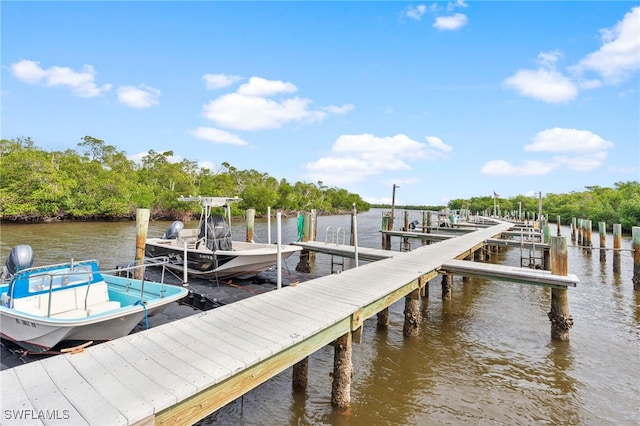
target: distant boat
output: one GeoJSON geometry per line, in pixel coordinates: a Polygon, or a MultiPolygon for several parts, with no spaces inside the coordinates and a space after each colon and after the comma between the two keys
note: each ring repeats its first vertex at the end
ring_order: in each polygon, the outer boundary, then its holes
{"type": "MultiPolygon", "coordinates": [[[[201,209],[201,213],[198,228],[186,229],[181,221],[175,221],[169,226],[162,238],[148,238],[145,247],[145,256],[149,258],[167,257],[170,261],[167,267],[184,273],[185,267],[188,274],[195,277],[209,279],[220,279],[232,277],[243,279],[252,277],[276,264],[278,251],[275,244],[233,241],[228,220],[224,216],[211,214],[211,209],[217,207],[226,207],[228,212],[230,203],[242,201],[238,198],[216,197],[187,197],[178,199],[182,201],[199,202],[201,209]]],[[[290,245],[282,245],[280,251],[282,260],[301,250],[301,247],[290,245]]]]}
{"type": "Polygon", "coordinates": [[[130,333],[141,320],[159,313],[169,304],[187,296],[188,290],[178,286],[101,273],[96,260],[92,260],[37,267],[31,267],[33,260],[33,251],[29,245],[20,245],[13,248],[8,257],[0,282],[0,330],[2,338],[9,340],[32,353],[40,353],[48,351],[63,341],[104,341],[122,337],[130,333]]]}

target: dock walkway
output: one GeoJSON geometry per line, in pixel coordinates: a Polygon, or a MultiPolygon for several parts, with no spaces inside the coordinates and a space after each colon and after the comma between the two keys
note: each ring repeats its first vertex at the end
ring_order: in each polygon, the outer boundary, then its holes
{"type": "Polygon", "coordinates": [[[510,227],[509,223],[501,222],[496,225],[405,253],[394,252],[391,258],[259,295],[86,349],[81,353],[55,356],[0,372],[2,425],[25,424],[19,416],[28,416],[29,424],[102,424],[106,425],[191,424],[203,418],[344,335],[361,327],[364,321],[420,287],[437,275],[445,262],[467,257],[483,245],[485,240],[501,234],[510,227]]]}

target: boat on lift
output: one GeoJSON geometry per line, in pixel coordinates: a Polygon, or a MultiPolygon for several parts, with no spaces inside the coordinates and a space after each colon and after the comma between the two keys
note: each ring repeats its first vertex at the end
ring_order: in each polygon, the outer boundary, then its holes
{"type": "MultiPolygon", "coordinates": [[[[179,201],[199,203],[201,208],[200,220],[197,228],[185,229],[182,221],[174,221],[161,238],[148,238],[145,245],[145,257],[150,258],[169,258],[168,268],[200,278],[209,279],[221,279],[233,277],[247,280],[277,263],[278,248],[277,244],[234,241],[231,234],[230,221],[230,204],[243,200],[239,198],[196,196],[198,197],[180,197],[179,201]],[[211,213],[213,208],[225,207],[226,216],[211,213]]],[[[283,260],[301,250],[301,247],[290,245],[280,245],[280,255],[283,260]]]]}
{"type": "Polygon", "coordinates": [[[14,342],[30,353],[42,353],[50,350],[65,341],[107,341],[127,335],[144,319],[161,312],[171,303],[188,296],[188,290],[182,287],[118,275],[142,266],[119,269],[112,275],[107,271],[100,271],[97,260],[75,261],[60,264],[32,267],[34,256],[30,245],[19,245],[12,248],[0,277],[0,331],[2,338],[14,342]]]}

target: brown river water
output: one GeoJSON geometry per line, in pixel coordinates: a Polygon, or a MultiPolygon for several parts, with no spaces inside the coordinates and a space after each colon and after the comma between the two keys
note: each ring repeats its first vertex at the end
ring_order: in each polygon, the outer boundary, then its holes
{"type": "MultiPolygon", "coordinates": [[[[404,302],[400,301],[390,307],[390,327],[385,330],[377,329],[375,316],[365,322],[362,343],[353,345],[353,372],[350,412],[336,413],[331,406],[331,373],[333,369],[333,348],[327,346],[310,357],[307,393],[300,395],[291,391],[291,369],[287,370],[200,422],[204,425],[439,425],[447,424],[535,425],[640,425],[640,292],[634,292],[632,282],[633,264],[630,237],[624,235],[619,273],[613,271],[613,252],[608,250],[605,262],[601,262],[597,249],[590,254],[569,242],[569,272],[577,275],[581,282],[569,291],[569,303],[574,322],[568,342],[551,341],[548,314],[550,307],[550,290],[534,286],[455,277],[451,300],[442,302],[439,277],[430,282],[430,298],[422,300],[421,336],[407,339],[402,335],[404,302]]],[[[135,222],[112,223],[60,223],[23,225],[1,224],[0,255],[3,262],[12,246],[28,243],[33,247],[38,265],[76,259],[97,258],[105,269],[133,260],[135,252],[135,222]]],[[[374,209],[358,215],[358,243],[364,247],[381,248],[381,210],[374,209]]],[[[318,220],[317,240],[325,241],[327,227],[343,228],[349,233],[350,216],[320,216],[318,220]]],[[[491,262],[520,266],[520,249],[511,248],[492,255],[491,262]]],[[[296,219],[283,219],[283,243],[296,240],[296,219]]],[[[318,255],[314,274],[327,274],[330,269],[330,256],[318,255]]],[[[254,240],[267,242],[266,221],[257,221],[254,240]]],[[[148,236],[162,235],[169,222],[151,222],[148,236]]],[[[233,224],[234,239],[245,239],[245,226],[241,220],[233,224]]],[[[293,271],[298,259],[296,255],[286,261],[285,267],[293,271]]],[[[421,212],[410,212],[410,220],[422,220],[421,212]]],[[[393,238],[393,250],[399,250],[399,238],[393,238]]],[[[272,241],[276,235],[275,218],[272,222],[272,241]]],[[[598,246],[598,235],[595,231],[591,240],[598,246]]],[[[569,237],[569,228],[562,227],[562,234],[569,237]]],[[[612,247],[612,236],[608,234],[607,247],[612,247]]]]}

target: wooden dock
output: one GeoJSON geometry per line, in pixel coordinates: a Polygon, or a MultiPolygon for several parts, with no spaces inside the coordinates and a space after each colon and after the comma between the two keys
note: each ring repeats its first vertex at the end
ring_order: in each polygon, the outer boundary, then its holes
{"type": "Polygon", "coordinates": [[[82,353],[60,355],[0,372],[2,425],[24,424],[20,417],[29,419],[30,424],[62,423],[75,425],[90,424],[120,425],[191,424],[203,418],[339,338],[361,328],[364,321],[423,286],[443,269],[456,273],[454,260],[467,258],[490,238],[497,236],[510,227],[509,223],[501,222],[494,226],[403,253],[394,252],[392,257],[352,269],[259,295],[115,340],[87,348],[82,353]]]}

